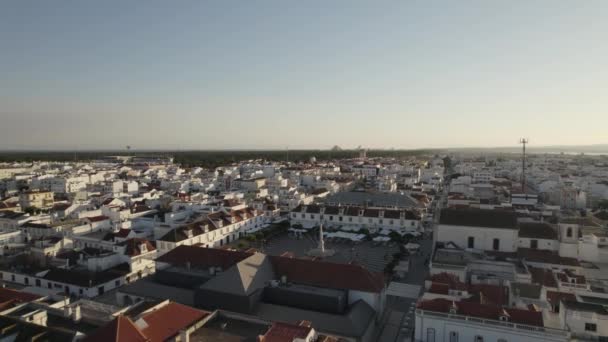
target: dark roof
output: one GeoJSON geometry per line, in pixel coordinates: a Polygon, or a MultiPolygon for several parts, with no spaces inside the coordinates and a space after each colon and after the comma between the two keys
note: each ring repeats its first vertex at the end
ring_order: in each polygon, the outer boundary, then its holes
{"type": "Polygon", "coordinates": [[[557,240],[557,231],[550,224],[544,223],[528,222],[520,223],[519,228],[519,237],[526,238],[544,239],[557,240]]]}
{"type": "Polygon", "coordinates": [[[537,284],[519,283],[511,283],[512,290],[514,294],[520,297],[536,299],[539,299],[541,294],[542,286],[537,284]]]}
{"type": "MultiPolygon", "coordinates": [[[[399,219],[400,217],[400,211],[396,210],[385,210],[384,212],[384,216],[385,218],[394,219],[399,219]]],[[[407,217],[407,214],[406,215],[407,217]]]]}
{"type": "Polygon", "coordinates": [[[384,274],[372,272],[359,265],[349,264],[342,264],[329,262],[309,260],[275,256],[270,257],[276,276],[286,276],[288,281],[308,285],[338,289],[348,289],[369,292],[381,292],[384,287],[384,274]]]}
{"type": "Polygon", "coordinates": [[[72,270],[57,268],[52,268],[42,278],[47,280],[64,283],[86,288],[102,284],[113,280],[128,274],[128,264],[122,264],[100,272],[95,272],[76,270],[72,270]]]}
{"type": "Polygon", "coordinates": [[[104,221],[109,219],[109,217],[102,215],[98,216],[86,217],[85,219],[89,220],[91,222],[99,222],[104,221]]]}
{"type": "Polygon", "coordinates": [[[325,208],[325,212],[323,212],[327,215],[335,215],[339,214],[339,210],[340,208],[336,206],[329,206],[325,208]]]}
{"type": "Polygon", "coordinates": [[[441,211],[440,224],[448,225],[467,226],[492,228],[511,229],[517,229],[517,217],[514,212],[497,210],[488,210],[467,208],[469,209],[445,209],[441,211]]]}
{"type": "Polygon", "coordinates": [[[181,245],[175,248],[167,253],[156,259],[156,261],[170,264],[174,266],[185,267],[189,261],[191,267],[203,268],[216,267],[221,267],[222,269],[226,269],[251,256],[253,253],[242,252],[238,251],[232,251],[220,249],[181,245]]]}
{"type": "Polygon", "coordinates": [[[26,222],[23,226],[23,227],[28,228],[47,229],[51,229],[52,227],[52,226],[48,224],[40,223],[26,222]]]}
{"type": "Polygon", "coordinates": [[[352,191],[348,192],[339,192],[329,196],[325,200],[326,203],[333,204],[339,203],[357,206],[361,206],[365,205],[370,206],[409,208],[417,208],[422,207],[422,204],[416,199],[409,195],[405,195],[397,193],[367,192],[352,191]]]}
{"type": "Polygon", "coordinates": [[[21,212],[5,211],[1,212],[0,213],[0,218],[8,219],[15,220],[13,219],[18,219],[25,216],[26,214],[21,212]]]}
{"type": "MultiPolygon", "coordinates": [[[[376,218],[380,216],[380,212],[384,210],[384,218],[399,219],[401,214],[404,213],[405,219],[412,220],[419,220],[420,218],[413,210],[396,210],[386,209],[368,208],[356,206],[343,206],[343,216],[358,216],[362,209],[364,217],[376,218]]],[[[324,208],[324,215],[339,215],[341,206],[326,205],[322,206],[316,205],[308,205],[304,206],[300,205],[291,211],[293,213],[310,213],[315,214],[320,213],[322,208],[324,208]],[[305,211],[302,211],[303,207],[305,211]]]]}

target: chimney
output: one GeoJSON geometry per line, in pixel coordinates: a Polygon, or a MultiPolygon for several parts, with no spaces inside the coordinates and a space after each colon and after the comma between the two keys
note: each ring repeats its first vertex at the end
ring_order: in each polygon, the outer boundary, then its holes
{"type": "Polygon", "coordinates": [[[282,275],[281,277],[281,281],[282,285],[287,285],[287,277],[286,275],[282,275]]]}
{"type": "Polygon", "coordinates": [[[72,314],[72,318],[73,322],[77,324],[78,323],[81,321],[82,317],[80,304],[77,304],[73,309],[72,314]]]}
{"type": "Polygon", "coordinates": [[[188,261],[186,263],[186,269],[189,270],[191,269],[191,263],[192,262],[188,261]]]}

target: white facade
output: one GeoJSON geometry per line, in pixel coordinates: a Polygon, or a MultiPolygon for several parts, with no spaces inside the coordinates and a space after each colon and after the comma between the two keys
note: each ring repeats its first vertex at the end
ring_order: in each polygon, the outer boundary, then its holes
{"type": "Polygon", "coordinates": [[[518,229],[488,228],[484,227],[462,226],[440,224],[437,228],[437,242],[452,242],[462,248],[471,248],[489,251],[512,252],[516,252],[518,245],[518,229]],[[498,248],[495,246],[498,240],[498,248]]]}
{"type": "Polygon", "coordinates": [[[421,310],[416,310],[415,335],[414,340],[421,342],[543,342],[550,341],[554,342],[563,341],[569,341],[569,335],[567,331],[512,323],[451,314],[421,310]]]}

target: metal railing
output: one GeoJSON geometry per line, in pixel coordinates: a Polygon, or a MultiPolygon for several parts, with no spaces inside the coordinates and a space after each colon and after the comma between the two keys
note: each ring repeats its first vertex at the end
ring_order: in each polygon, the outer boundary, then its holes
{"type": "Polygon", "coordinates": [[[553,328],[549,328],[515,323],[504,321],[486,319],[468,316],[423,310],[418,309],[416,311],[416,315],[440,317],[458,321],[463,321],[489,326],[510,329],[523,330],[529,332],[565,336],[570,333],[565,330],[553,328]]]}

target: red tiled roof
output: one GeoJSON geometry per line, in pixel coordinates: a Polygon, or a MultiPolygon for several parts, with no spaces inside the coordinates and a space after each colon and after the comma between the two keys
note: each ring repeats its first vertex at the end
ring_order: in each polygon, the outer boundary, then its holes
{"type": "Polygon", "coordinates": [[[508,308],[504,310],[508,313],[510,318],[509,321],[515,323],[531,325],[538,326],[544,326],[543,316],[541,311],[531,310],[525,310],[513,308],[508,308]]]}
{"type": "Polygon", "coordinates": [[[19,291],[5,288],[0,288],[0,311],[3,311],[21,304],[21,303],[33,301],[41,298],[41,296],[24,292],[19,291]]]}
{"type": "Polygon", "coordinates": [[[311,333],[312,327],[304,325],[297,325],[285,323],[274,322],[271,327],[260,340],[260,342],[292,342],[295,338],[304,339],[311,333]]]}
{"type": "Polygon", "coordinates": [[[562,299],[566,301],[577,301],[576,297],[574,294],[555,291],[547,291],[547,299],[550,303],[554,305],[559,304],[559,303],[562,299]]]}
{"type": "Polygon", "coordinates": [[[121,228],[121,229],[113,235],[116,237],[121,238],[125,238],[130,234],[131,230],[132,229],[127,229],[121,228]]]}
{"type": "Polygon", "coordinates": [[[15,290],[6,288],[0,288],[0,303],[5,302],[10,300],[14,300],[20,302],[28,302],[36,300],[42,297],[41,296],[34,294],[29,293],[15,290]]]}
{"type": "Polygon", "coordinates": [[[455,302],[445,299],[440,298],[431,300],[422,301],[417,304],[418,309],[438,312],[449,313],[451,308],[455,306],[457,314],[461,315],[494,320],[499,320],[501,316],[507,316],[509,321],[515,323],[539,326],[543,326],[543,321],[542,312],[533,311],[510,308],[505,308],[495,305],[487,305],[471,302],[462,302],[464,301],[455,302]]]}
{"type": "Polygon", "coordinates": [[[151,242],[146,239],[138,238],[132,238],[124,241],[118,244],[118,245],[122,246],[126,246],[125,255],[132,256],[137,256],[142,254],[141,247],[142,243],[146,245],[147,252],[150,252],[156,250],[155,246],[151,242]]]}
{"type": "Polygon", "coordinates": [[[475,295],[479,297],[481,304],[491,304],[501,306],[505,305],[507,301],[506,298],[505,288],[501,286],[486,284],[471,284],[468,288],[468,292],[475,295]]]}
{"type": "Polygon", "coordinates": [[[437,294],[441,294],[448,295],[449,293],[449,285],[447,284],[441,283],[437,283],[433,282],[430,287],[428,291],[428,292],[437,294]]]}
{"type": "Polygon", "coordinates": [[[557,288],[557,283],[555,279],[551,270],[543,269],[540,268],[528,267],[532,277],[532,282],[543,286],[557,288]]]}
{"type": "Polygon", "coordinates": [[[111,203],[114,199],[115,198],[109,198],[105,200],[102,203],[102,205],[107,205],[111,203]]]}
{"type": "Polygon", "coordinates": [[[82,341],[85,342],[149,342],[151,339],[146,338],[142,333],[133,323],[130,319],[124,316],[120,315],[110,323],[96,330],[82,341]]]}
{"type": "Polygon", "coordinates": [[[147,327],[142,329],[143,335],[147,337],[152,342],[163,342],[179,333],[179,331],[190,326],[208,316],[209,312],[204,311],[180,304],[172,302],[143,315],[142,318],[146,323],[147,327]]]}
{"type": "Polygon", "coordinates": [[[276,274],[280,276],[286,276],[288,281],[304,284],[339,289],[349,289],[367,292],[381,292],[384,287],[384,276],[380,273],[375,273],[368,270],[361,266],[352,264],[343,264],[275,256],[269,256],[276,274]]]}
{"type": "Polygon", "coordinates": [[[88,217],[85,219],[87,219],[91,222],[98,222],[110,219],[106,216],[102,215],[99,216],[88,217]]]}
{"type": "Polygon", "coordinates": [[[444,272],[430,276],[430,280],[434,283],[439,283],[448,285],[450,289],[462,291],[466,291],[467,289],[466,284],[460,281],[457,276],[444,272]]]}
{"type": "Polygon", "coordinates": [[[71,204],[69,203],[55,203],[52,208],[53,211],[61,211],[65,210],[71,206],[71,204]]]}
{"type": "Polygon", "coordinates": [[[157,259],[158,262],[168,263],[175,266],[184,266],[189,262],[192,267],[206,268],[211,267],[220,267],[226,269],[245,259],[254,254],[255,253],[249,253],[237,251],[231,251],[212,248],[207,248],[183,245],[175,248],[157,259]]]}

